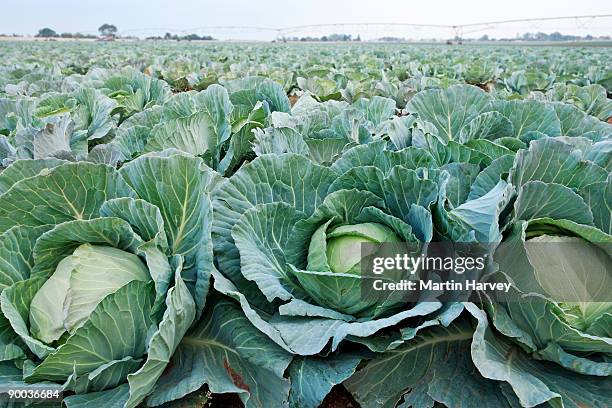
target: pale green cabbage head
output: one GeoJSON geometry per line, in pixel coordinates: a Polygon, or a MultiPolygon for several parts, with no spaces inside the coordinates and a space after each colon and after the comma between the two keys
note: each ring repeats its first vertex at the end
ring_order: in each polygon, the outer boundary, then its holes
{"type": "Polygon", "coordinates": [[[85,322],[87,318],[99,303],[107,296],[132,281],[140,281],[147,282],[151,279],[148,269],[141,259],[133,254],[113,247],[84,244],[76,249],[74,253],[60,261],[53,275],[46,281],[33,298],[30,307],[30,328],[33,335],[45,343],[51,343],[67,333],[72,333],[85,322]]]}
{"type": "MultiPolygon", "coordinates": [[[[392,229],[380,223],[359,223],[361,224],[340,225],[327,231],[325,237],[327,261],[332,272],[343,273],[360,274],[361,270],[362,250],[361,245],[365,243],[385,243],[400,242],[400,239],[392,229]]],[[[319,229],[313,236],[309,250],[309,256],[317,256],[318,247],[319,242],[312,242],[312,241],[324,239],[320,231],[325,229],[326,224],[319,228],[319,229]]]]}
{"type": "Polygon", "coordinates": [[[72,163],[56,160],[17,161],[0,175],[0,184],[8,186],[0,196],[0,249],[0,265],[12,265],[7,274],[0,274],[0,305],[4,321],[3,338],[11,347],[5,361],[14,380],[28,383],[45,382],[65,391],[67,406],[79,401],[91,406],[99,391],[107,391],[122,401],[121,406],[137,406],[153,391],[156,380],[163,374],[167,362],[190,326],[203,311],[212,267],[212,252],[207,245],[210,241],[210,202],[205,189],[213,175],[201,159],[171,151],[138,158],[118,170],[111,166],[84,162],[72,163]],[[179,211],[187,205],[194,210],[186,213],[179,211]]]}

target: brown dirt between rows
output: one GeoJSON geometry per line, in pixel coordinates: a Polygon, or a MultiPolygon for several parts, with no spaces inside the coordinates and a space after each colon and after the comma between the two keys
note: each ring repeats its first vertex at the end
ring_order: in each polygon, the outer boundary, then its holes
{"type": "MultiPolygon", "coordinates": [[[[234,394],[224,394],[222,395],[213,395],[207,402],[205,396],[203,400],[197,401],[197,398],[181,402],[171,408],[242,408],[244,407],[239,398],[234,394]]],[[[341,386],[336,386],[325,399],[319,408],[359,408],[359,406],[348,392],[341,386]]]]}

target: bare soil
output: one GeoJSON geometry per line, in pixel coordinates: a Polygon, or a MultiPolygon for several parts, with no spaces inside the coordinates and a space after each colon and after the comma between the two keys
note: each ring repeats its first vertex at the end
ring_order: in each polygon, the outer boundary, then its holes
{"type": "MultiPolygon", "coordinates": [[[[206,391],[198,391],[180,400],[163,405],[162,408],[244,408],[244,406],[236,394],[226,394],[212,395],[206,391]]],[[[335,386],[330,393],[321,404],[320,408],[360,408],[343,386],[335,386]]]]}

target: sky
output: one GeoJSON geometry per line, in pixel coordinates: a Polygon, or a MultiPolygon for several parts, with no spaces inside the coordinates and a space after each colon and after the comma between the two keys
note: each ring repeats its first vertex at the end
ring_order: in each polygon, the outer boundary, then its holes
{"type": "MultiPolygon", "coordinates": [[[[0,19],[0,33],[35,34],[41,27],[49,27],[59,32],[73,32],[94,33],[102,23],[116,24],[122,34],[146,35],[161,34],[167,31],[192,31],[202,34],[206,33],[204,29],[194,29],[209,26],[245,26],[284,27],[316,24],[377,22],[439,24],[449,25],[522,18],[601,14],[612,14],[612,2],[608,0],[459,0],[452,1],[374,0],[182,0],[2,0],[2,15],[0,19]]],[[[612,35],[612,19],[597,20],[597,24],[587,21],[546,24],[535,24],[494,27],[489,30],[502,35],[528,31],[560,31],[565,34],[580,33],[587,29],[595,30],[595,34],[612,35]]],[[[262,39],[276,35],[271,32],[238,29],[234,30],[224,29],[210,34],[220,38],[227,37],[262,39]]],[[[385,28],[373,28],[366,32],[369,36],[386,34],[385,28]]],[[[403,34],[410,36],[426,36],[430,34],[427,30],[417,30],[403,34]]],[[[295,33],[299,35],[323,33],[326,29],[295,33]]],[[[332,32],[342,32],[344,28],[336,27],[332,32]]],[[[344,31],[356,30],[347,27],[344,31]]],[[[432,33],[441,31],[435,28],[432,33]]]]}

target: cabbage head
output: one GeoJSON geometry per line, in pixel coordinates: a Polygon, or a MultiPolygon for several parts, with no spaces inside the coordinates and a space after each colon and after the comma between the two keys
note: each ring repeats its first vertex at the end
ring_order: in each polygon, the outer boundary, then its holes
{"type": "Polygon", "coordinates": [[[0,278],[1,326],[0,347],[2,376],[15,384],[47,383],[63,391],[68,407],[93,406],[136,407],[151,393],[183,335],[202,312],[212,266],[211,219],[212,208],[207,190],[214,175],[199,159],[172,151],[139,157],[119,170],[106,165],[83,162],[71,163],[58,160],[18,160],[0,175],[0,278]]]}
{"type": "MultiPolygon", "coordinates": [[[[286,302],[281,308],[284,321],[306,316],[329,318],[329,323],[339,321],[359,327],[358,317],[368,321],[397,314],[388,299],[374,300],[362,297],[363,278],[361,268],[361,243],[373,244],[406,242],[418,244],[431,240],[432,222],[428,207],[437,199],[437,183],[409,168],[398,166],[385,175],[383,170],[375,167],[366,170],[380,176],[379,195],[360,186],[351,173],[342,177],[341,162],[331,168],[318,165],[303,156],[285,154],[277,156],[264,155],[240,170],[223,185],[216,197],[215,237],[218,250],[219,267],[232,282],[258,290],[259,296],[252,301],[273,304],[277,301],[286,302]],[[394,201],[385,201],[383,184],[390,186],[403,181],[411,183],[415,190],[401,197],[393,196],[394,201]]],[[[296,339],[285,346],[305,354],[318,353],[332,337],[338,344],[348,333],[333,330],[326,333],[322,331],[316,345],[296,339]]],[[[276,324],[282,332],[285,323],[276,324]]]]}
{"type": "Polygon", "coordinates": [[[509,174],[509,181],[515,185],[518,193],[507,219],[505,237],[496,254],[500,271],[494,279],[513,282],[514,286],[508,295],[484,302],[489,316],[489,324],[485,315],[475,311],[479,321],[472,349],[474,363],[485,377],[507,382],[524,407],[547,403],[556,406],[609,406],[612,400],[609,390],[612,371],[610,360],[612,353],[612,303],[608,290],[612,277],[612,242],[610,218],[612,178],[608,170],[593,161],[583,159],[581,150],[562,140],[548,138],[531,142],[529,149],[519,151],[509,174]],[[533,384],[539,385],[533,393],[533,384]]]}
{"type": "MultiPolygon", "coordinates": [[[[421,327],[438,326],[445,330],[464,309],[460,303],[445,304],[430,297],[425,301],[408,301],[392,292],[379,297],[363,296],[362,287],[370,277],[359,269],[367,253],[361,254],[361,244],[410,243],[421,253],[434,236],[433,208],[441,195],[447,194],[454,204],[436,212],[459,235],[477,229],[484,234],[491,229],[490,221],[496,222],[498,204],[505,199],[505,181],[490,193],[467,202],[466,186],[461,184],[457,166],[439,168],[433,156],[423,149],[409,148],[399,151],[386,150],[385,144],[380,142],[348,149],[331,167],[323,166],[304,156],[290,153],[262,155],[244,166],[219,186],[214,195],[213,240],[215,248],[214,299],[210,300],[202,319],[184,338],[173,358],[173,366],[161,379],[165,392],[156,392],[153,397],[160,403],[169,401],[177,388],[183,393],[194,391],[205,384],[216,393],[237,392],[247,407],[293,406],[317,408],[335,384],[342,383],[354,374],[361,362],[379,352],[390,351],[414,337],[421,327]],[[445,186],[442,194],[439,186],[443,181],[445,186]]],[[[379,401],[397,401],[409,384],[406,380],[414,359],[407,358],[399,371],[395,371],[396,361],[378,366],[393,373],[397,383],[381,394],[379,401]]],[[[365,393],[376,392],[379,383],[371,381],[360,393],[350,389],[361,404],[373,400],[365,393]]],[[[460,333],[451,338],[469,342],[474,331],[463,326],[460,333]]],[[[437,345],[427,350],[427,358],[439,352],[437,345]]]]}

